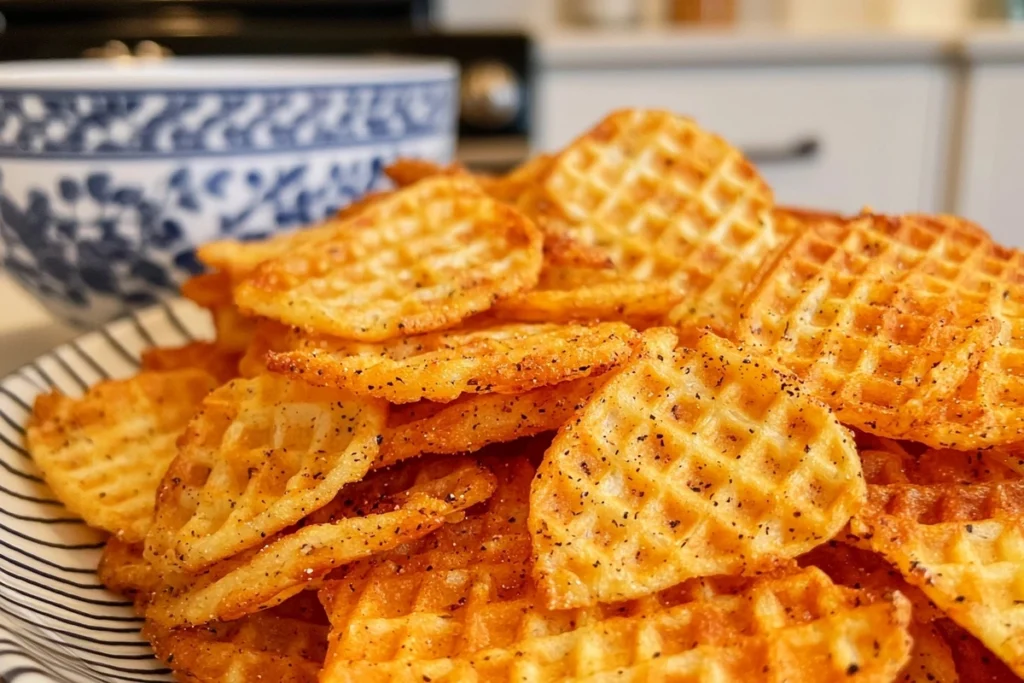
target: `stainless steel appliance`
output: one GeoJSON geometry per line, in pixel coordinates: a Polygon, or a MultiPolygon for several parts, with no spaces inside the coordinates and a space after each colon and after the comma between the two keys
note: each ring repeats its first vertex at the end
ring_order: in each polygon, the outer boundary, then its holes
{"type": "Polygon", "coordinates": [[[0,37],[0,60],[141,56],[146,57],[187,56],[396,54],[442,56],[458,60],[462,73],[462,104],[459,159],[477,170],[502,171],[521,161],[528,152],[532,83],[529,36],[519,33],[457,33],[438,31],[431,24],[431,0],[61,0],[10,0],[0,4],[3,19],[0,37]]]}

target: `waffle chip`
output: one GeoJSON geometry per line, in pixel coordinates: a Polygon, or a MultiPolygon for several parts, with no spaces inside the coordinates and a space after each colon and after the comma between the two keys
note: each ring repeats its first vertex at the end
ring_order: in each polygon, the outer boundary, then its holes
{"type": "Polygon", "coordinates": [[[345,484],[363,478],[376,458],[388,407],[377,400],[356,397],[336,390],[316,388],[284,377],[266,374],[252,379],[232,381],[209,395],[181,438],[179,452],[160,485],[153,528],[147,538],[146,557],[159,566],[175,566],[194,572],[257,544],[329,502],[345,484]]]}
{"type": "Polygon", "coordinates": [[[913,644],[909,660],[895,680],[901,683],[956,683],[960,680],[952,651],[936,624],[912,623],[909,629],[913,644]]]}
{"type": "Polygon", "coordinates": [[[384,168],[384,174],[399,188],[404,188],[428,178],[445,175],[468,174],[468,170],[462,165],[457,163],[445,166],[424,159],[408,158],[399,158],[384,168]]]}
{"type": "Polygon", "coordinates": [[[254,681],[273,681],[277,683],[316,683],[326,650],[327,627],[322,610],[303,595],[275,608],[231,623],[218,623],[199,628],[169,631],[148,622],[142,633],[152,643],[157,656],[169,666],[181,680],[208,683],[250,683],[254,681]]]}
{"type": "MultiPolygon", "coordinates": [[[[665,112],[650,110],[626,110],[613,113],[559,154],[542,178],[541,194],[522,207],[548,234],[564,232],[581,243],[608,251],[616,267],[617,281],[656,283],[670,291],[646,303],[648,308],[661,304],[658,314],[671,314],[672,323],[693,318],[725,330],[732,324],[744,287],[765,260],[788,238],[779,232],[771,214],[772,193],[737,149],[697,127],[693,121],[665,112]]],[[[568,287],[564,275],[550,274],[546,286],[529,295],[514,297],[516,316],[534,320],[552,310],[571,311],[577,306],[613,320],[622,304],[644,300],[625,298],[627,291],[600,281],[568,287]],[[531,302],[539,308],[529,313],[531,302]],[[594,310],[606,301],[605,310],[594,310]]]]}
{"type": "Polygon", "coordinates": [[[875,434],[963,450],[1011,443],[1024,439],[1024,339],[1024,263],[1019,252],[997,246],[970,225],[945,219],[864,215],[848,221],[822,221],[796,239],[763,275],[745,303],[740,339],[766,348],[806,382],[807,388],[831,405],[843,422],[875,434]]]}
{"type": "Polygon", "coordinates": [[[215,343],[198,341],[178,347],[155,347],[144,350],[141,357],[141,371],[165,372],[192,368],[202,370],[216,378],[219,382],[223,383],[239,376],[239,362],[242,354],[225,350],[215,343]]]}
{"type": "Polygon", "coordinates": [[[963,484],[1008,481],[1024,478],[1024,460],[1022,454],[1000,449],[982,451],[964,452],[945,449],[928,449],[916,455],[900,448],[885,450],[860,450],[860,454],[865,480],[869,485],[916,484],[963,484]]]}
{"type": "Polygon", "coordinates": [[[261,262],[283,256],[298,248],[319,242],[330,229],[356,216],[366,209],[389,196],[389,192],[370,192],[340,209],[336,215],[315,226],[294,231],[278,233],[260,241],[248,241],[224,240],[206,243],[197,248],[196,254],[199,260],[217,273],[223,273],[229,282],[236,283],[251,273],[261,262]]]}
{"type": "Polygon", "coordinates": [[[594,325],[509,325],[477,330],[457,331],[405,338],[392,343],[364,346],[345,344],[280,353],[269,352],[266,363],[271,370],[291,375],[318,386],[333,386],[359,394],[376,396],[394,403],[408,403],[424,400],[450,402],[465,393],[517,394],[531,389],[601,373],[628,358],[638,337],[629,326],[619,323],[598,323],[594,325]]]}
{"type": "Polygon", "coordinates": [[[390,195],[349,220],[303,233],[321,232],[315,241],[263,262],[234,288],[235,302],[245,311],[328,334],[365,341],[377,341],[450,327],[470,315],[489,309],[497,299],[535,285],[541,265],[542,237],[533,224],[515,210],[486,196],[470,178],[446,177],[430,178],[390,195]]]}
{"type": "Polygon", "coordinates": [[[1024,584],[1024,535],[1021,528],[1024,515],[1024,480],[969,485],[898,485],[869,487],[869,504],[851,521],[851,531],[866,540],[872,548],[899,569],[909,583],[917,586],[948,616],[978,638],[1019,675],[1024,674],[1024,602],[1021,591],[1024,584]]]}
{"type": "Polygon", "coordinates": [[[602,382],[601,376],[578,379],[513,395],[493,394],[468,395],[448,404],[420,402],[392,411],[379,456],[379,465],[386,465],[424,454],[453,454],[477,451],[490,444],[503,443],[557,429],[571,417],[602,382]]]}
{"type": "Polygon", "coordinates": [[[817,569],[753,582],[740,591],[671,606],[649,600],[634,604],[560,612],[548,612],[529,598],[529,580],[498,565],[490,572],[477,568],[439,572],[440,576],[392,576],[352,597],[343,581],[326,587],[322,593],[332,625],[329,653],[320,683],[392,681],[435,681],[688,680],[747,681],[753,671],[769,680],[801,681],[892,680],[909,658],[909,605],[897,594],[889,601],[867,603],[857,591],[833,586],[817,569]],[[361,625],[363,639],[371,632],[370,650],[340,649],[345,628],[357,638],[361,625]],[[342,658],[343,653],[360,656],[358,661],[342,658]],[[353,603],[359,621],[352,625],[353,603]]]}
{"type": "Polygon", "coordinates": [[[487,499],[494,491],[494,476],[485,468],[469,460],[449,459],[427,463],[415,462],[403,472],[382,471],[342,491],[338,499],[305,520],[295,529],[271,538],[263,547],[243,553],[216,565],[201,576],[178,576],[155,600],[146,617],[161,626],[199,625],[216,620],[233,620],[276,605],[295,594],[313,586],[333,570],[372,554],[385,552],[412,539],[423,537],[443,525],[447,517],[487,499]]]}
{"type": "Polygon", "coordinates": [[[561,609],[643,596],[696,576],[758,572],[802,553],[834,536],[863,502],[865,488],[852,438],[824,405],[805,395],[798,381],[764,357],[743,350],[710,333],[700,336],[693,349],[676,348],[676,334],[662,327],[645,333],[643,349],[590,398],[588,405],[560,430],[541,464],[531,495],[530,527],[537,559],[533,573],[546,595],[548,608],[561,609]]]}
{"type": "Polygon", "coordinates": [[[81,398],[73,398],[54,392],[38,396],[27,429],[27,445],[46,482],[68,510],[80,516],[91,526],[111,533],[128,542],[142,541],[152,521],[156,492],[160,479],[175,455],[175,442],[204,397],[217,386],[216,380],[204,371],[190,369],[170,372],[143,372],[129,379],[104,381],[94,386],[81,398]]]}
{"type": "Polygon", "coordinates": [[[109,537],[104,547],[97,570],[98,576],[102,584],[112,591],[136,601],[136,605],[145,605],[151,596],[161,585],[160,577],[149,562],[143,558],[143,543],[128,543],[115,537],[109,537]]]}
{"type": "Polygon", "coordinates": [[[191,277],[182,284],[180,292],[183,297],[192,301],[201,307],[209,309],[233,305],[232,288],[232,281],[229,273],[220,271],[213,271],[191,277]]]}
{"type": "Polygon", "coordinates": [[[946,642],[950,646],[959,676],[959,683],[1018,683],[1021,679],[1015,674],[997,657],[980,642],[949,619],[943,619],[936,622],[935,626],[942,634],[946,642]]]}

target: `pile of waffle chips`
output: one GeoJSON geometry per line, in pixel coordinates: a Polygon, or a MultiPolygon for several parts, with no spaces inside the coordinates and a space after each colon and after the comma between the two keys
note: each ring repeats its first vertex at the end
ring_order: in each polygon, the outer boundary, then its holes
{"type": "Polygon", "coordinates": [[[212,312],[218,336],[213,341],[147,352],[138,376],[99,384],[78,400],[52,394],[37,400],[27,445],[51,486],[68,507],[111,536],[98,571],[105,585],[133,598],[157,653],[182,679],[200,681],[788,681],[999,681],[1024,673],[1024,261],[972,223],[946,216],[844,216],[776,208],[771,190],[736,149],[685,118],[661,111],[617,111],[564,149],[497,178],[405,160],[387,170],[397,189],[368,196],[322,224],[257,243],[219,242],[198,250],[209,271],[186,284],[184,294],[212,312]]]}

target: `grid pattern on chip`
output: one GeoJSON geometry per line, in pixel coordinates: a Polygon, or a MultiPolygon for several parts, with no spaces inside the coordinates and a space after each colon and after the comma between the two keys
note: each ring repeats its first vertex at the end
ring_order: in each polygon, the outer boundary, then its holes
{"type": "MultiPolygon", "coordinates": [[[[533,610],[524,618],[522,608],[509,616],[517,633],[502,631],[492,646],[459,656],[425,659],[415,655],[383,662],[335,661],[329,656],[321,680],[326,682],[395,680],[442,681],[478,680],[534,682],[585,679],[611,673],[623,680],[748,681],[750,671],[760,671],[767,681],[799,680],[797,671],[811,665],[829,681],[859,671],[867,677],[894,675],[909,656],[910,643],[906,632],[911,609],[899,595],[893,601],[870,604],[853,591],[836,587],[821,572],[811,569],[781,578],[759,581],[741,591],[675,605],[663,605],[651,600],[624,608],[594,608],[564,612],[533,610]]],[[[472,618],[454,618],[473,638],[485,633],[472,618]]],[[[445,643],[439,650],[460,652],[460,635],[453,635],[454,648],[445,643]]],[[[454,611],[473,611],[473,595],[454,611]]]]}
{"type": "Polygon", "coordinates": [[[427,179],[384,198],[350,220],[323,227],[323,239],[262,263],[234,289],[236,303],[245,311],[344,338],[375,341],[444,328],[491,306],[496,299],[535,285],[542,261],[542,236],[533,223],[512,208],[485,195],[471,178],[445,176],[427,179]]]}
{"type": "Polygon", "coordinates": [[[1024,507],[1024,482],[977,484],[963,494],[964,500],[956,501],[953,487],[903,486],[901,493],[876,496],[852,525],[853,530],[869,540],[870,546],[899,568],[908,582],[917,586],[951,618],[978,638],[1019,675],[1024,675],[1024,507]]]}
{"type": "Polygon", "coordinates": [[[868,215],[849,220],[822,220],[795,240],[744,303],[740,340],[768,347],[847,423],[879,435],[917,440],[935,447],[972,448],[1019,441],[1024,430],[1024,266],[1021,253],[994,245],[977,227],[947,218],[931,219],[919,216],[891,217],[868,215]]]}
{"type": "Polygon", "coordinates": [[[40,395],[36,401],[26,434],[27,445],[44,478],[69,510],[80,515],[92,526],[116,535],[129,542],[142,542],[149,528],[160,478],[176,454],[176,439],[204,397],[217,386],[217,380],[206,372],[192,369],[169,372],[145,372],[128,379],[103,382],[93,387],[81,398],[72,398],[56,392],[40,395]]]}
{"type": "Polygon", "coordinates": [[[629,325],[619,322],[601,322],[590,325],[576,324],[512,324],[472,331],[457,331],[407,338],[402,343],[370,345],[351,356],[346,344],[338,349],[310,348],[267,355],[267,365],[272,371],[289,374],[315,385],[335,387],[383,398],[393,403],[408,403],[421,400],[451,401],[466,393],[493,393],[518,394],[531,389],[601,373],[627,359],[638,341],[638,335],[629,325]]]}
{"type": "MultiPolygon", "coordinates": [[[[614,113],[562,151],[545,179],[544,189],[548,202],[539,221],[557,224],[581,242],[607,250],[615,265],[619,279],[673,283],[688,300],[675,316],[681,318],[693,314],[727,322],[739,302],[740,290],[770,253],[784,241],[769,211],[773,201],[771,191],[740,153],[720,138],[701,129],[691,120],[661,111],[632,110],[614,113]]],[[[573,288],[585,292],[589,284],[573,288]]],[[[664,300],[668,307],[678,302],[664,300]]]]}
{"type": "Polygon", "coordinates": [[[1012,481],[1024,478],[1022,454],[998,449],[965,452],[946,449],[929,449],[917,455],[902,451],[868,449],[859,451],[866,482],[871,485],[915,484],[926,485],[956,484],[967,485],[986,482],[1012,481]]]}
{"type": "Polygon", "coordinates": [[[534,572],[551,608],[566,608],[632,598],[664,589],[690,577],[757,571],[812,548],[837,533],[863,499],[864,485],[852,437],[823,404],[803,395],[798,381],[761,355],[747,353],[711,334],[702,335],[693,349],[675,349],[676,336],[663,328],[645,333],[645,349],[595,394],[574,420],[563,427],[547,452],[532,489],[530,526],[537,558],[534,572]]]}
{"type": "Polygon", "coordinates": [[[313,587],[333,570],[372,555],[386,552],[406,542],[421,538],[442,526],[446,518],[490,498],[496,484],[490,471],[473,460],[454,458],[437,459],[421,459],[404,468],[408,485],[396,490],[382,490],[381,484],[392,484],[390,473],[379,473],[342,491],[337,500],[303,520],[302,525],[269,539],[265,545],[216,564],[202,574],[185,576],[182,584],[160,592],[147,612],[147,619],[167,626],[196,625],[216,620],[236,619],[277,604],[300,591],[313,587]]]}
{"type": "Polygon", "coordinates": [[[185,680],[220,681],[227,683],[248,683],[254,680],[270,680],[291,683],[315,683],[325,657],[328,627],[315,617],[289,613],[288,606],[284,605],[268,611],[248,616],[236,621],[212,624],[202,629],[168,631],[149,626],[144,632],[153,644],[156,654],[185,680]]]}
{"type": "Polygon", "coordinates": [[[387,417],[387,405],[375,399],[360,398],[335,390],[316,388],[285,377],[267,374],[245,380],[236,380],[210,393],[182,436],[178,454],[165,475],[158,494],[154,524],[147,538],[146,557],[157,564],[168,563],[194,571],[253,546],[329,502],[346,483],[360,480],[372,466],[387,417]]]}

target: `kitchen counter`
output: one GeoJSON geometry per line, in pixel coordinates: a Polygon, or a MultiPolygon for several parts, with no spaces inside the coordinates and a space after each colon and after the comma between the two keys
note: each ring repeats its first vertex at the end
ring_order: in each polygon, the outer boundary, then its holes
{"type": "Polygon", "coordinates": [[[542,68],[597,68],[777,64],[867,63],[924,61],[964,56],[980,60],[1024,60],[1024,25],[999,23],[977,23],[962,31],[918,33],[891,29],[840,31],[797,31],[780,28],[684,29],[645,30],[555,29],[540,32],[535,36],[537,64],[542,68]]]}

